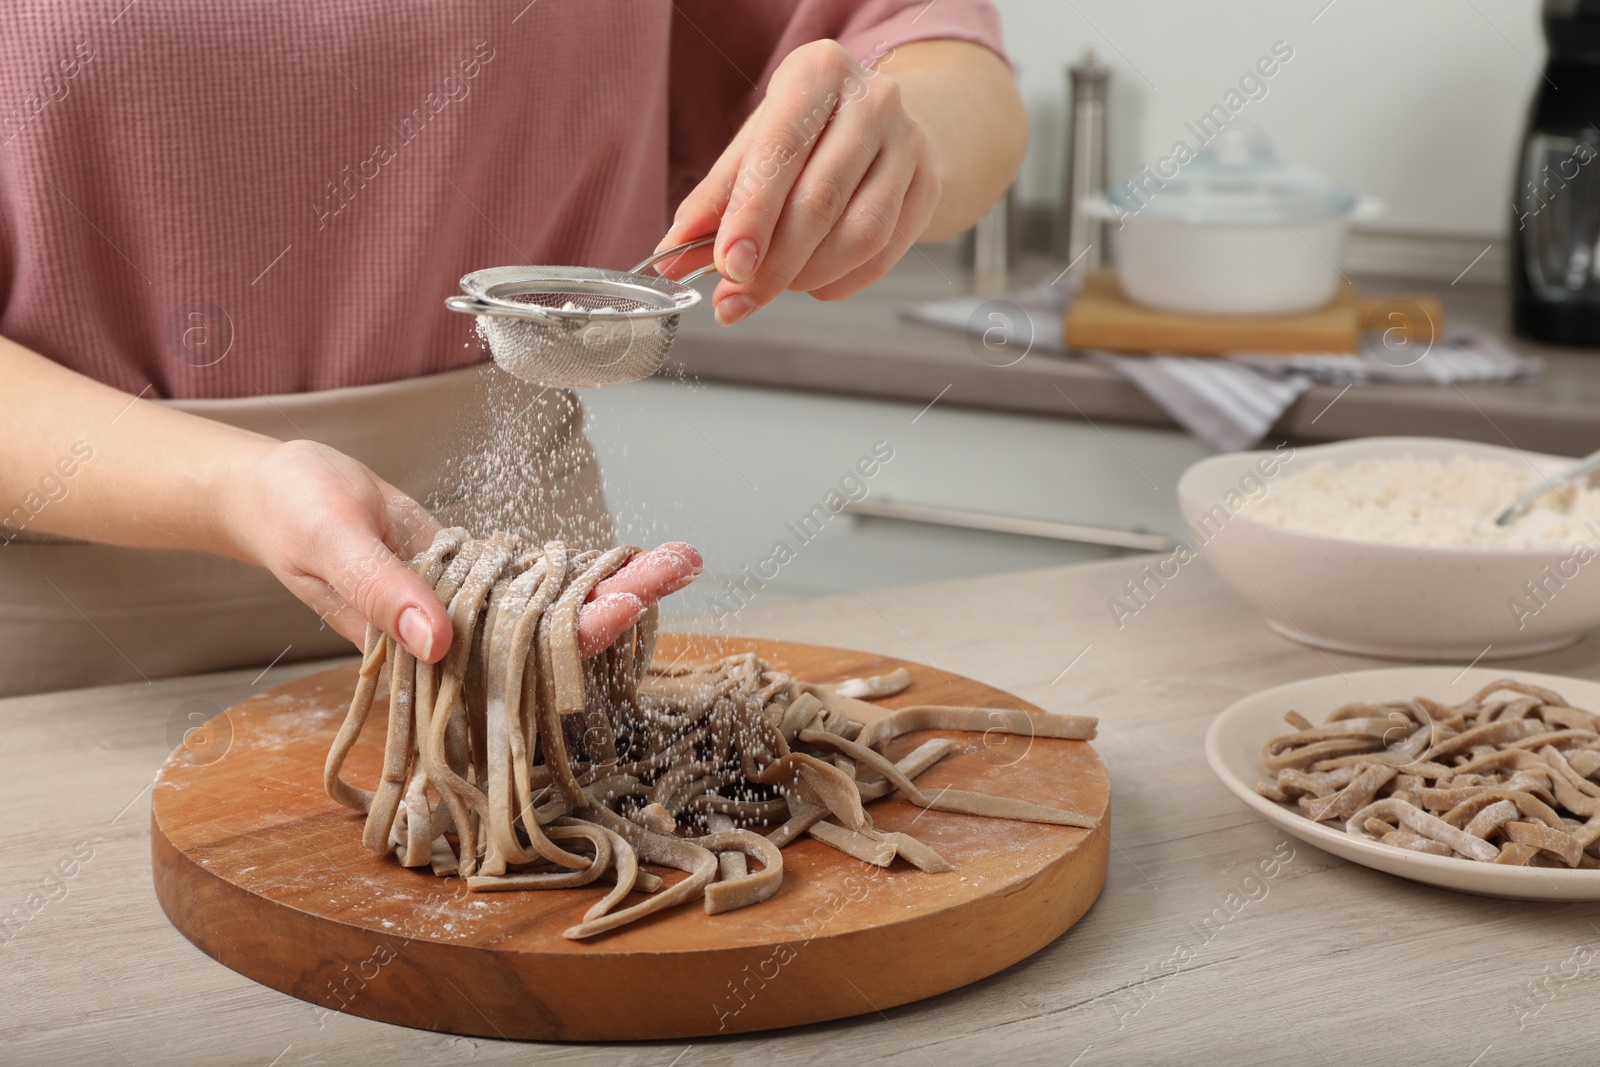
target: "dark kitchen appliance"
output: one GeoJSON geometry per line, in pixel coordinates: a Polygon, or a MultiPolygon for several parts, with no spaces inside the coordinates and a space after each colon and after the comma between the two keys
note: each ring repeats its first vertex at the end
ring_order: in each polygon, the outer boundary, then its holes
{"type": "Polygon", "coordinates": [[[1600,0],[1543,0],[1543,27],[1548,46],[1547,62],[1533,101],[1519,161],[1512,220],[1513,285],[1513,330],[1526,338],[1570,345],[1600,346],[1600,131],[1594,123],[1600,120],[1600,0]]]}

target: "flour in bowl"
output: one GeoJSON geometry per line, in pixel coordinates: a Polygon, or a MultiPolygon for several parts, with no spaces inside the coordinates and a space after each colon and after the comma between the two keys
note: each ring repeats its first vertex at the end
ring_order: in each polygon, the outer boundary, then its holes
{"type": "Polygon", "coordinates": [[[1600,491],[1584,486],[1567,486],[1542,496],[1528,512],[1509,527],[1497,527],[1493,519],[1518,496],[1543,480],[1529,468],[1462,457],[1435,461],[1409,457],[1374,459],[1341,466],[1324,463],[1284,479],[1246,515],[1258,521],[1300,531],[1365,540],[1437,547],[1520,549],[1565,549],[1600,536],[1600,491]]]}

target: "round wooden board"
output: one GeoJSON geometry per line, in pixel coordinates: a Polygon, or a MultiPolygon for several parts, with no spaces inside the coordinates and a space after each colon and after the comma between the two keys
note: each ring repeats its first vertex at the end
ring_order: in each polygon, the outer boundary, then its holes
{"type": "MultiPolygon", "coordinates": [[[[959,748],[918,779],[925,791],[955,786],[1075,809],[1104,820],[1100,831],[979,818],[918,808],[895,796],[868,806],[878,828],[913,832],[957,866],[955,872],[929,875],[898,861],[891,868],[874,868],[807,837],[785,849],[783,887],[761,905],[712,917],[690,904],[586,942],[561,937],[603,889],[470,894],[460,880],[406,868],[361,846],[361,816],[330,801],[321,787],[323,759],[354,689],[354,665],[300,679],[240,703],[192,735],[162,766],[152,796],[152,849],[156,894],[173,924],[207,955],[258,982],[319,1005],[397,1024],[483,1037],[579,1041],[683,1038],[782,1027],[862,1014],[939,994],[999,971],[1055,940],[1088,910],[1104,885],[1109,845],[1109,781],[1089,743],[952,731],[959,748]]],[[[657,656],[708,659],[750,649],[793,677],[824,682],[907,667],[915,685],[882,706],[929,703],[1039,709],[1001,691],[930,667],[865,653],[783,642],[664,635],[657,656]]],[[[377,706],[345,770],[350,781],[371,783],[380,768],[384,731],[382,708],[377,706]]],[[[930,735],[919,734],[896,741],[896,759],[930,735]]]]}

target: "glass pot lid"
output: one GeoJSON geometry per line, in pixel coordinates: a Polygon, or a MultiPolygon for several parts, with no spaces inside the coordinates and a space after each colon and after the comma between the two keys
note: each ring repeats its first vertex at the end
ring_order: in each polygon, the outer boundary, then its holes
{"type": "Polygon", "coordinates": [[[1224,128],[1196,152],[1177,152],[1143,169],[1108,193],[1109,200],[1124,216],[1141,214],[1200,223],[1263,224],[1298,223],[1351,215],[1359,198],[1317,171],[1281,161],[1265,134],[1241,122],[1224,128]]]}

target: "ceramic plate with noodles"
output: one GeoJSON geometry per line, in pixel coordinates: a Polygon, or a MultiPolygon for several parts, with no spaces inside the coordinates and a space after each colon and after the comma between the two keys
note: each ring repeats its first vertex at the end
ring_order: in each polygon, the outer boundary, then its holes
{"type": "MultiPolygon", "coordinates": [[[[1567,763],[1588,745],[1579,735],[1588,723],[1549,723],[1541,713],[1545,700],[1530,694],[1545,690],[1577,709],[1600,711],[1600,682],[1502,668],[1423,667],[1350,672],[1310,679],[1262,691],[1237,702],[1217,717],[1206,735],[1206,755],[1213,770],[1234,795],[1282,830],[1323,850],[1386,873],[1458,891],[1530,900],[1600,900],[1600,869],[1534,865],[1554,860],[1551,852],[1527,865],[1493,861],[1509,848],[1543,839],[1536,825],[1544,805],[1516,798],[1530,810],[1507,814],[1494,805],[1515,803],[1487,793],[1472,802],[1491,813],[1460,811],[1457,804],[1438,805],[1450,782],[1423,778],[1416,783],[1399,777],[1437,762],[1454,767],[1475,752],[1480,762],[1492,748],[1509,749],[1531,740],[1512,761],[1528,767],[1503,767],[1505,775],[1545,779],[1533,761],[1550,763],[1547,748],[1567,763]],[[1346,744],[1346,750],[1313,753],[1318,774],[1329,774],[1330,760],[1356,764],[1371,748],[1350,737],[1323,737],[1317,731],[1343,706],[1411,703],[1420,696],[1424,720],[1443,720],[1448,711],[1480,699],[1485,712],[1456,724],[1487,733],[1465,738],[1466,752],[1444,751],[1451,737],[1466,734],[1398,713],[1394,728],[1385,728],[1379,751],[1403,757],[1393,777],[1382,770],[1366,775],[1357,811],[1331,813],[1325,822],[1307,816],[1291,783],[1282,803],[1257,791],[1263,781],[1279,784],[1287,767],[1263,768],[1263,749],[1285,759],[1302,743],[1346,744]],[[1455,843],[1481,855],[1474,861],[1455,848],[1448,855],[1432,854],[1428,833],[1452,836],[1429,820],[1454,813],[1472,816],[1482,834],[1455,843]],[[1397,790],[1429,790],[1415,810],[1391,795],[1397,790]],[[1284,721],[1289,711],[1298,712],[1313,730],[1294,742],[1281,740],[1300,732],[1298,724],[1284,721]],[[1509,677],[1530,691],[1485,689],[1509,677]],[[1527,725],[1491,727],[1492,720],[1521,716],[1527,725]],[[1354,833],[1344,816],[1362,816],[1354,833]],[[1424,747],[1414,754],[1406,747],[1413,738],[1424,747]],[[1424,762],[1421,758],[1436,748],[1440,754],[1424,762]]],[[[1363,773],[1364,767],[1342,772],[1351,782],[1330,782],[1324,798],[1312,797],[1313,816],[1363,773]]],[[[1548,714],[1558,720],[1578,715],[1557,705],[1548,714]]],[[[1552,836],[1546,844],[1559,848],[1567,843],[1552,836]]],[[[1553,793],[1555,815],[1566,811],[1553,793]]],[[[1374,718],[1349,713],[1346,722],[1374,718]]],[[[1562,791],[1583,788],[1564,780],[1562,791]]]]}

